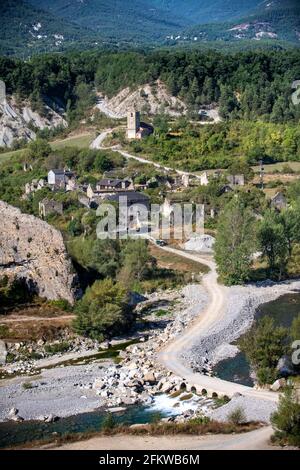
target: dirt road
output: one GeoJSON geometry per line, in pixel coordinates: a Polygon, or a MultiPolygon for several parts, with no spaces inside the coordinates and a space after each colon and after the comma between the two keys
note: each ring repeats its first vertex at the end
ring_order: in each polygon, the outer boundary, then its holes
{"type": "Polygon", "coordinates": [[[253,388],[211,377],[194,372],[185,365],[184,365],[179,355],[191,346],[199,334],[203,336],[208,333],[211,327],[223,319],[226,311],[226,288],[219,284],[217,275],[215,262],[207,257],[186,252],[168,247],[159,247],[166,251],[206,265],[210,268],[210,272],[203,277],[202,283],[209,295],[210,301],[204,312],[199,312],[199,315],[192,325],[185,330],[183,334],[176,338],[165,347],[159,354],[159,359],[167,369],[186,380],[190,385],[195,386],[197,390],[203,388],[211,392],[215,392],[221,395],[226,395],[230,397],[236,393],[263,399],[268,399],[274,401],[278,401],[278,394],[267,391],[260,391],[253,388]]]}
{"type": "Polygon", "coordinates": [[[153,450],[246,450],[279,450],[279,447],[272,447],[269,443],[272,432],[272,427],[266,427],[257,430],[242,434],[234,435],[217,435],[195,436],[182,435],[178,436],[143,436],[121,435],[110,437],[95,437],[85,441],[65,444],[55,449],[60,450],[153,450]]]}

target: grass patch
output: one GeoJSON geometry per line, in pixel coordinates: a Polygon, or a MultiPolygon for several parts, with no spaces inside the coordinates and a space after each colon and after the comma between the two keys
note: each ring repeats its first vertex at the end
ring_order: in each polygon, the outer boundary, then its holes
{"type": "Polygon", "coordinates": [[[94,139],[96,134],[92,133],[88,133],[86,134],[85,134],[74,136],[67,137],[66,139],[58,140],[54,141],[50,143],[52,149],[54,150],[58,150],[67,147],[76,147],[80,149],[87,148],[88,148],[94,139]]]}
{"type": "Polygon", "coordinates": [[[214,399],[215,404],[217,408],[225,405],[230,402],[230,398],[228,396],[224,396],[222,397],[218,397],[214,399]]]}
{"type": "Polygon", "coordinates": [[[10,151],[2,153],[0,153],[0,164],[4,163],[8,161],[17,156],[21,155],[21,153],[25,150],[23,149],[17,149],[19,150],[10,151]]]}
{"type": "Polygon", "coordinates": [[[8,326],[4,324],[0,324],[0,339],[8,338],[10,335],[10,331],[8,326]]]}
{"type": "Polygon", "coordinates": [[[172,269],[175,271],[186,273],[202,274],[208,273],[209,269],[208,267],[202,264],[175,254],[165,251],[161,249],[156,246],[151,244],[150,251],[151,255],[155,257],[159,266],[162,268],[172,269]]]}
{"type": "Polygon", "coordinates": [[[155,314],[156,317],[163,317],[169,314],[169,312],[165,310],[161,309],[155,312],[155,314]]]}

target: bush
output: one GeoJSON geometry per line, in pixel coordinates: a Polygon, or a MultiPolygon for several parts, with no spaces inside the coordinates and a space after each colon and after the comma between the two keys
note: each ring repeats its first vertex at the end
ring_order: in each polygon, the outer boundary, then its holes
{"type": "Polygon", "coordinates": [[[257,374],[259,384],[262,385],[273,383],[277,376],[276,367],[280,358],[285,354],[287,349],[286,345],[287,335],[287,329],[280,327],[276,327],[273,319],[269,317],[262,317],[239,341],[239,346],[242,352],[246,354],[247,358],[257,374]]]}
{"type": "Polygon", "coordinates": [[[51,354],[55,354],[65,352],[70,348],[70,343],[65,341],[60,343],[47,345],[46,344],[45,349],[46,353],[51,354]]]}
{"type": "Polygon", "coordinates": [[[92,286],[87,289],[85,294],[75,307],[75,311],[78,315],[73,324],[76,332],[83,335],[96,339],[103,338],[103,336],[111,336],[115,334],[119,334],[128,329],[133,321],[134,318],[132,308],[129,304],[128,294],[124,288],[120,283],[115,283],[110,279],[106,279],[102,281],[96,281],[92,286]]]}
{"type": "Polygon", "coordinates": [[[103,421],[102,426],[103,430],[106,431],[113,429],[116,425],[116,421],[113,414],[110,411],[105,417],[103,421]]]}
{"type": "Polygon", "coordinates": [[[256,371],[256,374],[258,381],[259,384],[270,384],[274,383],[277,378],[277,374],[278,376],[276,369],[268,367],[263,367],[265,368],[261,368],[256,371]]]}
{"type": "Polygon", "coordinates": [[[24,382],[22,385],[23,389],[26,390],[34,388],[33,384],[30,382],[24,382]]]}
{"type": "Polygon", "coordinates": [[[244,410],[242,409],[244,408],[238,407],[236,408],[228,414],[227,418],[230,423],[235,425],[239,425],[246,422],[246,416],[244,410]]]}
{"type": "Polygon", "coordinates": [[[300,403],[295,390],[290,387],[285,390],[283,394],[280,398],[278,410],[271,416],[271,420],[272,424],[276,431],[274,436],[277,440],[281,440],[291,445],[295,445],[300,447],[300,403]]]}

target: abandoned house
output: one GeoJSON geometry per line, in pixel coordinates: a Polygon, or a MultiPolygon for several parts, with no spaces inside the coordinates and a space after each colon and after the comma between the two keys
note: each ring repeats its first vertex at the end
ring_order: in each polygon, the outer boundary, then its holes
{"type": "Polygon", "coordinates": [[[30,183],[26,183],[25,186],[25,194],[27,195],[32,193],[38,191],[43,188],[46,187],[46,180],[42,179],[36,180],[38,179],[33,179],[30,183]]]}
{"type": "Polygon", "coordinates": [[[279,191],[271,198],[270,205],[273,208],[279,211],[283,210],[287,208],[287,202],[286,198],[282,192],[280,191],[279,191]]]}
{"type": "Polygon", "coordinates": [[[55,213],[59,214],[63,214],[63,203],[52,200],[47,199],[43,199],[43,200],[39,202],[39,213],[40,217],[44,218],[51,214],[55,213]]]}
{"type": "Polygon", "coordinates": [[[236,175],[228,175],[227,178],[228,183],[233,186],[244,186],[245,184],[245,178],[243,174],[238,174],[236,175]]]}
{"type": "Polygon", "coordinates": [[[53,188],[64,189],[68,191],[69,190],[73,190],[75,189],[76,181],[75,175],[72,171],[63,169],[53,169],[48,172],[48,184],[53,188]]]}

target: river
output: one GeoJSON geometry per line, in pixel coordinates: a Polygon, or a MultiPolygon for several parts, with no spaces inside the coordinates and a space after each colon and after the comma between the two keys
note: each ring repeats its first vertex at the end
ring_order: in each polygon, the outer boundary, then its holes
{"type": "MultiPolygon", "coordinates": [[[[272,316],[276,325],[279,326],[290,327],[294,318],[300,314],[300,294],[296,294],[287,294],[282,296],[276,300],[263,304],[256,309],[255,318],[257,320],[265,316],[272,316]]],[[[250,373],[250,367],[244,354],[240,353],[233,358],[227,359],[218,363],[214,370],[215,374],[222,379],[253,387],[254,383],[250,373]]]]}

